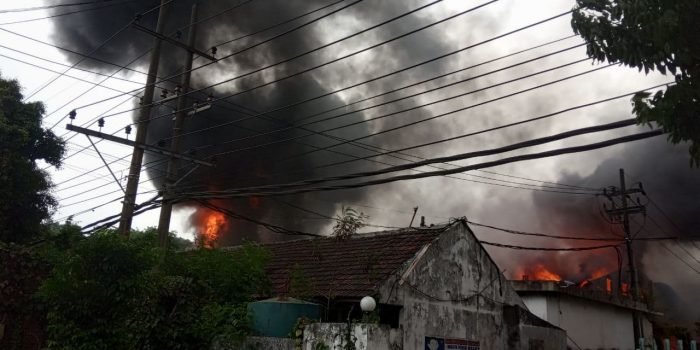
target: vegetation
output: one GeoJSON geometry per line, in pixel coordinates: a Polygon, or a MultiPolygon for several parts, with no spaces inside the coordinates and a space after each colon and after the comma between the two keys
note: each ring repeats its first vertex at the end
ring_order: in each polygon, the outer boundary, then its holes
{"type": "Polygon", "coordinates": [[[0,192],[0,284],[0,349],[38,348],[59,349],[194,349],[210,348],[213,344],[229,344],[241,341],[248,332],[249,321],[246,304],[253,296],[267,294],[270,284],[264,271],[268,258],[267,252],[259,246],[249,244],[232,251],[192,249],[192,242],[171,236],[171,251],[165,251],[157,247],[157,234],[154,228],[134,232],[127,238],[108,230],[88,236],[83,235],[79,227],[68,222],[62,226],[48,221],[57,201],[50,195],[51,184],[46,173],[36,163],[41,160],[58,168],[64,151],[64,143],[52,133],[40,127],[44,108],[41,103],[23,103],[18,82],[0,79],[0,192]]]}
{"type": "Polygon", "coordinates": [[[618,62],[648,72],[656,70],[663,74],[673,74],[676,83],[668,87],[665,92],[659,91],[652,96],[648,93],[640,93],[633,97],[633,111],[636,115],[639,123],[657,123],[669,136],[669,140],[674,143],[686,141],[690,143],[689,149],[691,165],[700,166],[700,38],[697,34],[697,20],[700,16],[700,2],[693,0],[577,0],[577,7],[573,14],[572,25],[574,31],[585,39],[589,56],[600,61],[618,62]]]}
{"type": "Polygon", "coordinates": [[[194,349],[207,348],[215,342],[240,342],[248,332],[248,318],[245,303],[255,294],[261,292],[260,287],[267,285],[264,270],[267,254],[259,246],[249,245],[232,252],[202,249],[184,253],[166,255],[147,239],[128,239],[113,233],[106,233],[87,238],[65,253],[55,265],[54,272],[42,285],[38,295],[47,306],[48,336],[48,349],[85,349],[102,348],[159,349],[163,348],[194,349]]]}
{"type": "Polygon", "coordinates": [[[336,223],[333,228],[332,235],[340,239],[344,239],[356,234],[358,230],[366,225],[365,222],[370,217],[362,212],[358,212],[350,207],[341,207],[341,214],[337,214],[335,219],[336,223]]]}
{"type": "Polygon", "coordinates": [[[45,227],[41,224],[49,218],[57,202],[50,194],[51,184],[47,173],[39,168],[36,162],[40,160],[58,167],[65,150],[63,141],[50,131],[42,128],[41,123],[45,110],[43,105],[38,102],[25,103],[18,82],[13,80],[5,80],[0,77],[0,194],[0,242],[26,243],[40,236],[45,227]]]}

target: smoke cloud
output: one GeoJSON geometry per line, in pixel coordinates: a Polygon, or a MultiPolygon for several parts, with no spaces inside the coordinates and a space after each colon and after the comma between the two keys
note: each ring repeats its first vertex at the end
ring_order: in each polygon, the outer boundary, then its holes
{"type": "MultiPolygon", "coordinates": [[[[519,184],[473,177],[494,175],[476,172],[456,177],[433,178],[362,189],[308,194],[278,198],[253,198],[215,202],[236,212],[293,229],[325,233],[331,224],[284,202],[332,216],[343,203],[371,213],[373,223],[407,226],[415,205],[430,224],[458,216],[515,229],[596,237],[621,233],[601,216],[603,198],[532,191],[519,184]],[[472,181],[496,182],[502,186],[478,184],[472,181]]],[[[495,5],[309,73],[236,96],[186,121],[186,130],[191,131],[280,107],[405,67],[570,9],[573,3],[563,0],[550,3],[552,13],[542,14],[526,2],[495,5]],[[523,16],[528,11],[537,11],[537,16],[523,16]]],[[[626,168],[630,187],[642,181],[646,191],[679,228],[674,227],[651,206],[648,213],[668,231],[678,235],[695,235],[700,227],[697,200],[700,189],[700,172],[688,166],[686,146],[672,146],[660,138],[585,154],[509,165],[490,170],[594,188],[618,184],[618,168],[626,168]]],[[[183,148],[201,158],[224,151],[254,146],[310,133],[299,128],[233,143],[227,141],[283,127],[306,116],[324,110],[570,34],[569,20],[565,18],[507,38],[397,75],[315,101],[236,124],[187,136],[183,148]]],[[[428,123],[363,140],[372,146],[395,149],[492,127],[668,81],[662,76],[641,77],[637,72],[616,67],[544,89],[475,108],[428,123]]],[[[324,136],[314,135],[295,141],[217,157],[217,168],[199,169],[181,184],[184,189],[211,190],[290,181],[305,178],[372,169],[406,161],[387,156],[373,158],[381,164],[360,160],[340,167],[313,169],[330,162],[373,153],[350,144],[298,158],[294,155],[339,142],[324,136]]],[[[424,4],[418,1],[364,1],[317,23],[194,73],[192,87],[201,88],[306,51],[424,4]]],[[[210,92],[215,97],[236,93],[321,63],[455,13],[477,3],[446,2],[337,45],[254,75],[196,93],[191,100],[203,101],[210,92]]],[[[529,138],[629,117],[631,107],[626,99],[522,126],[410,151],[413,156],[432,157],[499,146],[529,138]]],[[[327,1],[255,1],[201,24],[196,47],[202,50],[331,3],[327,1]]],[[[138,13],[157,5],[157,1],[126,3],[115,8],[56,18],[54,40],[69,48],[83,52],[91,51],[138,13]]],[[[581,63],[511,84],[485,90],[461,98],[395,116],[330,132],[333,137],[351,138],[422,119],[592,68],[590,63],[581,63]]],[[[491,253],[513,278],[521,266],[544,264],[566,279],[581,280],[602,269],[617,269],[618,259],[612,250],[583,253],[551,253],[515,252],[492,248],[491,253]]],[[[584,47],[569,52],[391,105],[352,114],[335,121],[308,127],[316,131],[377,116],[486,86],[586,57],[584,47]]],[[[687,302],[697,304],[697,276],[656,242],[636,243],[643,270],[651,279],[668,284],[687,302]]],[[[98,58],[121,64],[151,47],[153,39],[131,28],[96,53],[98,58]]],[[[362,103],[362,107],[472,76],[555,50],[550,47],[487,65],[417,87],[362,103]]],[[[234,244],[245,238],[281,239],[253,225],[239,221],[231,222],[221,245],[234,244]]],[[[217,48],[219,57],[248,46],[345,4],[340,4],[276,29],[217,48]]],[[[162,77],[180,72],[185,52],[165,44],[159,72],[162,77]]],[[[561,246],[560,242],[508,236],[476,228],[479,238],[515,244],[561,246]]],[[[168,34],[187,24],[192,1],[174,0],[166,30],[168,34]]],[[[171,135],[171,118],[154,119],[149,128],[148,142],[155,144],[171,135]]],[[[200,19],[232,7],[232,1],[200,1],[200,19]]],[[[643,237],[663,235],[648,219],[638,218],[632,229],[643,237]]],[[[89,59],[83,66],[110,72],[115,68],[89,59]]],[[[608,132],[602,136],[580,137],[581,143],[617,136],[621,132],[608,132]]],[[[154,12],[140,20],[143,26],[155,28],[154,12]]],[[[157,183],[164,167],[153,167],[148,173],[157,183]]],[[[693,263],[683,251],[669,243],[670,248],[693,263]]],[[[683,240],[682,244],[697,256],[698,250],[683,240]]],[[[163,106],[153,113],[162,116],[170,111],[163,106]]],[[[137,66],[145,72],[148,55],[137,66]]],[[[454,163],[464,165],[481,161],[476,159],[454,163]]],[[[178,81],[162,84],[172,90],[178,81]]],[[[201,213],[191,216],[195,226],[201,213]]],[[[197,59],[194,67],[205,63],[205,59],[197,59]]],[[[535,151],[569,144],[559,143],[535,151]]],[[[571,45],[579,41],[573,39],[562,44],[571,45]]],[[[146,162],[158,159],[148,154],[146,162]]],[[[348,111],[344,108],[329,115],[348,111]]]]}

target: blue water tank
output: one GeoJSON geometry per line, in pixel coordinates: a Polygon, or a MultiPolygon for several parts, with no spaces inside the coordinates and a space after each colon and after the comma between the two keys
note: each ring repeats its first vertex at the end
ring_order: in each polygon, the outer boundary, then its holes
{"type": "Polygon", "coordinates": [[[317,320],[321,317],[321,306],[318,304],[307,302],[298,299],[288,298],[283,299],[277,298],[273,298],[265,300],[254,302],[248,304],[248,311],[252,316],[252,328],[254,333],[262,336],[279,337],[289,337],[289,334],[299,318],[304,317],[317,320]]]}

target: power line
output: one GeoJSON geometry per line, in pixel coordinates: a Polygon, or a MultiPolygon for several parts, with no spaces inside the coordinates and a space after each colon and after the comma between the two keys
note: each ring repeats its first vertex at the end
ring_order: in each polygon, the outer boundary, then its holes
{"type": "Polygon", "coordinates": [[[0,23],[0,25],[7,25],[24,23],[54,18],[80,13],[98,10],[107,8],[127,3],[137,1],[135,0],[123,0],[118,3],[109,4],[92,8],[85,9],[72,11],[56,14],[51,15],[38,18],[34,18],[22,20],[7,22],[0,23]]]}
{"type": "MultiPolygon", "coordinates": [[[[466,47],[434,58],[402,69],[398,71],[393,72],[393,74],[424,64],[446,57],[455,53],[476,47],[518,32],[555,19],[570,13],[570,11],[536,22],[502,34],[466,47]]],[[[352,5],[352,4],[341,8],[328,13],[320,17],[295,28],[296,29],[328,16],[352,5]]],[[[289,30],[282,33],[282,35],[290,32],[293,30],[289,30]]],[[[281,35],[276,35],[276,36],[267,40],[271,40],[281,35]]],[[[375,79],[381,78],[380,76],[375,79]]],[[[542,45],[549,44],[547,43],[542,45]]]]}
{"type": "Polygon", "coordinates": [[[227,193],[238,193],[252,191],[269,190],[273,189],[276,190],[307,186],[327,182],[339,181],[381,175],[414,168],[435,163],[441,163],[499,154],[569,138],[575,136],[604,131],[630,126],[636,124],[636,120],[633,118],[625,120],[586,128],[582,128],[550,136],[525,141],[497,148],[458,154],[455,155],[428,159],[378,170],[306,180],[290,183],[269,185],[232,190],[220,191],[227,193]]]}
{"type": "MultiPolygon", "coordinates": [[[[223,194],[218,195],[194,196],[196,198],[228,198],[254,196],[264,196],[294,194],[301,193],[321,191],[328,191],[344,189],[350,189],[376,185],[399,181],[416,179],[437,176],[449,175],[462,172],[501,165],[510,163],[544,158],[566,154],[588,151],[656,136],[664,134],[661,130],[654,130],[654,131],[639,133],[590,144],[559,149],[537,153],[528,154],[510,157],[488,162],[479,163],[447,170],[429,172],[417,174],[389,177],[381,179],[350,184],[305,188],[285,191],[273,192],[265,192],[238,194],[229,195],[223,194]]],[[[190,194],[186,193],[181,193],[179,197],[179,201],[187,200],[190,194]]]]}
{"type": "MultiPolygon", "coordinates": [[[[297,29],[315,22],[323,18],[327,17],[344,9],[360,1],[356,1],[349,5],[340,8],[325,14],[311,21],[307,22],[300,26],[297,26],[296,29],[297,29]]],[[[99,117],[93,118],[92,123],[100,117],[104,117],[105,115],[129,100],[131,98],[127,98],[126,100],[113,107],[109,110],[103,113],[99,117]]],[[[305,13],[301,15],[294,18],[295,19],[300,18],[326,8],[329,6],[324,6],[322,7],[305,13]]],[[[142,57],[150,51],[150,49],[139,56],[131,61],[127,66],[131,64],[142,57]]],[[[162,82],[171,78],[179,76],[182,72],[161,80],[162,82]]],[[[263,30],[258,31],[258,33],[275,27],[281,24],[277,24],[269,27],[263,30]]],[[[344,1],[343,0],[336,2],[332,3],[331,5],[344,1]]],[[[143,89],[142,87],[141,89],[134,90],[131,92],[139,91],[143,89]]],[[[61,122],[59,120],[54,126],[61,122]]],[[[240,39],[247,36],[244,36],[236,39],[240,39]]],[[[115,96],[109,99],[112,99],[119,96],[115,96]]],[[[99,102],[104,102],[108,100],[103,100],[99,102]]],[[[287,31],[284,33],[288,33],[292,31],[287,31]]],[[[248,35],[252,35],[257,33],[253,33],[248,35]]],[[[67,157],[68,158],[74,155],[74,154],[67,157]]],[[[275,38],[280,36],[278,34],[275,38]]],[[[267,39],[268,41],[274,39],[267,39]]],[[[115,74],[119,71],[112,73],[115,74]]],[[[83,124],[84,127],[87,123],[83,124]]],[[[75,136],[74,134],[71,138],[75,136]]],[[[263,44],[262,43],[257,44],[263,44]]]]}
{"type": "Polygon", "coordinates": [[[596,250],[610,248],[614,248],[621,245],[623,243],[602,245],[586,247],[559,247],[561,248],[553,247],[540,247],[524,246],[492,242],[480,240],[479,241],[481,244],[504,248],[519,250],[546,251],[583,251],[596,250]]]}
{"type": "Polygon", "coordinates": [[[528,232],[510,229],[494,226],[489,224],[485,224],[467,220],[468,223],[472,225],[496,230],[511,234],[520,235],[549,238],[571,240],[594,241],[613,241],[620,242],[624,240],[618,237],[610,238],[593,238],[577,236],[569,236],[553,235],[549,234],[528,232]]]}
{"type": "MultiPolygon", "coordinates": [[[[400,129],[426,122],[490,103],[555,84],[564,81],[597,71],[613,65],[606,65],[545,83],[488,100],[439,114],[395,127],[381,130],[376,132],[361,136],[342,142],[323,147],[325,149],[338,146],[352,142],[361,140],[400,129]]],[[[405,109],[347,124],[322,130],[322,132],[328,132],[385,118],[403,113],[408,111],[417,110],[424,107],[457,98],[511,82],[524,79],[532,75],[532,74],[514,79],[456,95],[405,109]]],[[[214,154],[214,156],[219,156],[243,151],[247,151],[309,136],[310,135],[303,135],[281,139],[258,145],[221,152],[214,154]]],[[[295,158],[316,152],[315,150],[294,155],[295,158]]]]}
{"type": "MultiPolygon", "coordinates": [[[[501,68],[434,87],[421,92],[415,93],[361,108],[321,119],[298,124],[261,133],[224,142],[218,145],[235,142],[242,141],[306,126],[335,119],[400,101],[457,85],[512,68],[570,50],[583,45],[581,44],[551,53],[506,66],[501,68]]],[[[377,95],[347,104],[311,114],[296,120],[298,122],[339,109],[343,109],[352,105],[409,87],[424,83],[488,63],[492,60],[481,63],[440,75],[436,77],[415,83],[377,95]]],[[[192,134],[215,129],[232,124],[236,124],[245,120],[276,112],[320,97],[316,97],[288,105],[249,117],[242,118],[232,121],[188,132],[188,134],[192,134]]],[[[345,90],[345,88],[321,95],[321,97],[345,90]]],[[[546,70],[519,79],[527,78],[548,71],[546,70]]],[[[360,84],[353,84],[352,87],[367,83],[363,82],[360,84]]],[[[418,107],[432,105],[430,104],[424,104],[418,107]]],[[[505,58],[509,56],[502,56],[497,59],[505,58]]],[[[589,59],[585,59],[581,61],[586,61],[589,59]]]]}
{"type": "Polygon", "coordinates": [[[40,6],[36,7],[22,8],[10,9],[0,10],[0,13],[11,13],[32,11],[49,9],[61,7],[78,6],[107,3],[107,2],[118,1],[116,0],[98,0],[94,1],[88,1],[72,3],[64,4],[59,4],[40,6]]]}
{"type": "MultiPolygon", "coordinates": [[[[319,17],[286,31],[237,51],[221,58],[193,68],[187,72],[183,72],[172,75],[155,82],[154,85],[161,82],[205,67],[251,49],[264,44],[275,39],[318,21],[329,16],[339,12],[364,0],[356,0],[351,3],[327,13],[319,17]]],[[[120,97],[122,95],[117,95],[75,108],[79,109],[108,101],[112,99],[120,97]]],[[[221,82],[221,83],[210,85],[200,89],[194,89],[187,92],[187,94],[199,92],[224,83],[226,82],[221,82]]],[[[131,109],[104,116],[109,117],[134,111],[136,109],[131,109]]],[[[145,89],[146,87],[138,89],[134,91],[139,91],[145,89]]],[[[187,108],[182,111],[187,111],[191,108],[187,108]]]]}
{"type": "MultiPolygon", "coordinates": [[[[99,50],[106,45],[116,37],[124,31],[130,27],[134,20],[132,19],[127,23],[100,43],[99,45],[90,51],[87,55],[83,56],[77,61],[69,68],[67,68],[64,72],[53,78],[36,90],[29,95],[24,98],[24,101],[26,101],[44,89],[68,72],[68,71],[82,62],[89,56],[93,55],[99,50]]],[[[158,5],[151,9],[146,12],[147,13],[155,9],[159,9],[162,5],[158,5]]],[[[0,28],[2,30],[8,32],[7,30],[0,28]]],[[[25,36],[19,35],[26,38],[29,38],[25,36]]],[[[165,3],[166,4],[172,1],[172,0],[165,3]]],[[[17,34],[12,32],[10,33],[17,34]]]]}
{"type": "MultiPolygon", "coordinates": [[[[492,0],[485,3],[423,26],[392,38],[323,63],[302,70],[257,86],[218,98],[214,98],[211,102],[215,102],[233,97],[262,87],[271,85],[287,79],[301,75],[308,72],[331,64],[373,49],[386,44],[452,19],[498,1],[499,0],[492,0]]],[[[277,62],[214,84],[187,92],[185,95],[192,93],[206,90],[262,71],[277,65],[282,64],[332,45],[336,43],[365,32],[423,9],[436,3],[443,0],[435,0],[435,1],[411,11],[371,27],[311,50],[277,62]]],[[[105,116],[105,118],[133,111],[134,109],[124,111],[105,116]]],[[[193,110],[193,107],[187,107],[181,111],[188,111],[193,110]]],[[[159,116],[148,119],[148,121],[159,118],[164,116],[159,116]]]]}

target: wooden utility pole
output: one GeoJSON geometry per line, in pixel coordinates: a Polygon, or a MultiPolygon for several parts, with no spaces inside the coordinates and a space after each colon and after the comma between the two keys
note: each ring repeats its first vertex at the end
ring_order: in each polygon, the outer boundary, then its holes
{"type": "MultiPolygon", "coordinates": [[[[158,228],[158,239],[159,245],[163,248],[167,248],[168,242],[168,236],[172,210],[172,205],[171,200],[173,196],[174,185],[178,175],[178,158],[174,157],[170,157],[168,162],[163,194],[163,200],[160,213],[158,228]]],[[[185,110],[187,99],[186,95],[189,90],[190,81],[193,58],[193,52],[188,50],[183,73],[181,77],[181,90],[177,102],[177,110],[173,125],[171,144],[170,149],[173,154],[179,154],[181,150],[181,137],[183,130],[184,122],[187,115],[185,110]]],[[[193,4],[191,12],[190,25],[188,31],[187,47],[194,47],[196,32],[197,10],[197,5],[193,4]]]]}
{"type": "MultiPolygon", "coordinates": [[[[605,193],[612,204],[612,208],[606,211],[613,221],[622,223],[625,235],[625,239],[628,261],[628,267],[630,279],[630,295],[635,302],[640,301],[637,270],[635,266],[633,248],[633,239],[630,228],[629,215],[632,214],[645,213],[645,208],[641,204],[631,205],[628,203],[629,195],[635,193],[643,192],[640,184],[640,189],[627,189],[625,180],[624,169],[620,169],[619,173],[620,189],[613,189],[612,193],[605,193]],[[620,197],[621,208],[617,208],[613,197],[620,197]]],[[[633,344],[637,344],[638,340],[644,336],[641,318],[638,311],[633,310],[633,330],[635,338],[633,344]]]]}
{"type": "MultiPolygon", "coordinates": [[[[152,108],[152,104],[156,79],[158,72],[162,41],[159,37],[155,37],[153,50],[151,54],[147,80],[142,102],[143,104],[139,112],[138,122],[135,140],[136,144],[145,144],[148,126],[152,108]]],[[[138,187],[144,152],[144,149],[134,146],[130,167],[120,220],[118,231],[123,235],[128,236],[130,232],[138,187]]],[[[161,3],[156,28],[156,32],[162,34],[166,19],[169,0],[161,0],[161,3]]]]}

